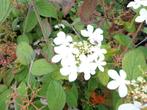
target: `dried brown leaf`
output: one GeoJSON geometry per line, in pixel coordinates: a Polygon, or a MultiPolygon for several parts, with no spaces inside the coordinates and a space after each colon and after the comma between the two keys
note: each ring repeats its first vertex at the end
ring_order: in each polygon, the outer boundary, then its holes
{"type": "Polygon", "coordinates": [[[84,0],[83,4],[81,5],[78,11],[78,15],[80,16],[82,22],[86,24],[88,24],[92,23],[95,19],[96,15],[95,17],[96,7],[98,3],[98,0],[84,0]]]}
{"type": "Polygon", "coordinates": [[[66,16],[69,12],[72,7],[75,3],[76,0],[49,0],[49,1],[59,5],[60,6],[61,6],[64,16],[66,16]]]}

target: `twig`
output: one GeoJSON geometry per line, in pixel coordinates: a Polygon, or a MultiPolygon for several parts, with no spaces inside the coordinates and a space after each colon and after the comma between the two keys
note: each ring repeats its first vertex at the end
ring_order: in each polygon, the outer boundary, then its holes
{"type": "Polygon", "coordinates": [[[136,43],[135,42],[136,38],[141,29],[143,25],[143,21],[139,26],[137,30],[132,36],[133,38],[132,37],[132,42],[136,43]]]}

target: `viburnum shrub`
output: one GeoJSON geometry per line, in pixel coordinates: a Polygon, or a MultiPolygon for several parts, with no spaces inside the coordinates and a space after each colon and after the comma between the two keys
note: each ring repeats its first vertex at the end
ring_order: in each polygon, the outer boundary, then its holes
{"type": "Polygon", "coordinates": [[[147,46],[147,36],[146,38],[147,30],[147,0],[76,0],[0,0],[0,80],[0,110],[147,110],[147,46]]]}

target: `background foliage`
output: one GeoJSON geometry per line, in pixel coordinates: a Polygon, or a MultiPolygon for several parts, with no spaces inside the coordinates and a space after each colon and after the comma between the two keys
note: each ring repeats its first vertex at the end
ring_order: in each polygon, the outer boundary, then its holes
{"type": "Polygon", "coordinates": [[[0,104],[1,110],[67,110],[77,110],[75,109],[84,110],[115,110],[123,100],[119,99],[118,94],[114,92],[110,92],[106,87],[109,80],[107,73],[108,68],[114,68],[118,69],[122,67],[127,73],[129,79],[137,78],[141,74],[147,70],[146,60],[147,58],[147,51],[145,39],[147,32],[147,28],[143,23],[139,24],[135,23],[134,19],[136,15],[132,10],[125,8],[129,0],[0,0],[0,72],[0,104]],[[79,34],[80,30],[84,28],[88,24],[92,24],[96,27],[100,27],[104,30],[105,42],[103,46],[107,49],[108,52],[106,56],[107,64],[104,73],[97,71],[97,74],[93,76],[89,81],[85,81],[81,74],[76,81],[71,83],[67,82],[67,77],[61,76],[59,69],[60,65],[51,63],[51,59],[54,54],[53,47],[53,39],[60,30],[67,32],[73,33],[73,38],[76,38],[79,34]],[[61,28],[57,29],[53,27],[60,23],[66,25],[64,29],[61,28]],[[78,34],[75,37],[74,33],[78,34]]]}

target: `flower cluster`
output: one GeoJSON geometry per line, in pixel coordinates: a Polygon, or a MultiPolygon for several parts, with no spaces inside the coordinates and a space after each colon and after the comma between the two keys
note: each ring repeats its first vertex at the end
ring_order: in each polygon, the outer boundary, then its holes
{"type": "Polygon", "coordinates": [[[104,71],[104,67],[102,66],[106,65],[104,53],[105,55],[106,51],[106,50],[102,48],[101,49],[101,45],[103,40],[103,31],[99,28],[98,27],[95,31],[94,28],[94,27],[90,25],[88,25],[86,30],[81,30],[81,35],[84,37],[88,38],[88,40],[74,41],[70,35],[66,35],[64,32],[60,31],[57,35],[57,36],[54,40],[54,44],[56,45],[54,48],[55,53],[56,53],[54,57],[53,55],[52,61],[53,63],[57,63],[60,62],[62,67],[60,69],[61,74],[64,76],[68,76],[69,81],[73,81],[76,80],[79,73],[84,73],[84,79],[86,80],[90,79],[91,75],[93,75],[96,73],[96,69],[98,69],[103,72],[104,71]]]}
{"type": "Polygon", "coordinates": [[[118,109],[119,110],[141,110],[147,107],[147,104],[144,103],[147,103],[147,85],[146,80],[142,77],[140,76],[136,79],[138,80],[126,80],[127,76],[126,77],[126,72],[124,70],[120,70],[118,74],[115,70],[109,70],[108,73],[109,77],[114,80],[109,82],[107,86],[109,90],[114,90],[118,88],[118,92],[120,97],[123,98],[125,97],[128,103],[129,100],[130,103],[121,104],[118,109]],[[129,87],[129,91],[128,89],[129,87]]]}
{"type": "Polygon", "coordinates": [[[134,20],[139,23],[146,21],[145,22],[147,25],[147,9],[145,8],[147,5],[147,0],[133,0],[135,1],[131,1],[127,6],[128,7],[133,7],[134,10],[135,8],[135,10],[140,8],[141,6],[141,9],[139,11],[139,16],[136,16],[138,17],[134,20]]]}

